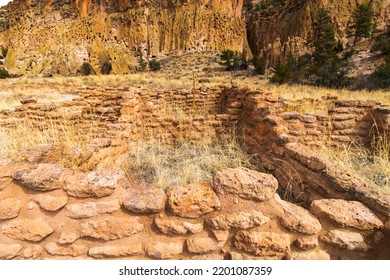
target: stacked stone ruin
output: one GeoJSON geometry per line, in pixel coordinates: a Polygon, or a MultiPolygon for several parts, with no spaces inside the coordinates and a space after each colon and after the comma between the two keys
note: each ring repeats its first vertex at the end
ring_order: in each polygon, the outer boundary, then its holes
{"type": "Polygon", "coordinates": [[[24,100],[20,107],[2,112],[0,122],[3,127],[11,127],[21,121],[33,121],[43,129],[53,121],[72,121],[82,129],[94,124],[101,138],[93,143],[100,153],[122,143],[153,138],[163,139],[169,144],[173,144],[192,132],[191,138],[198,140],[208,137],[216,142],[219,135],[235,128],[246,150],[256,156],[267,174],[242,168],[220,170],[211,181],[173,188],[167,193],[150,184],[132,184],[121,170],[96,170],[85,172],[71,170],[50,161],[53,147],[48,146],[34,147],[34,156],[21,157],[11,162],[2,162],[0,181],[0,259],[9,259],[253,259],[390,259],[390,197],[388,193],[371,190],[361,181],[314,153],[308,145],[319,144],[326,140],[337,146],[356,141],[370,143],[372,127],[376,125],[378,133],[387,133],[390,122],[390,111],[376,102],[336,101],[328,116],[304,115],[283,111],[283,100],[264,92],[235,88],[219,88],[201,91],[159,90],[155,91],[131,88],[107,89],[84,88],[78,90],[79,99],[53,104],[38,104],[33,100],[24,100]],[[281,193],[291,192],[291,198],[299,200],[299,204],[286,201],[276,192],[281,193]],[[168,104],[187,112],[192,118],[181,118],[168,104]]]}

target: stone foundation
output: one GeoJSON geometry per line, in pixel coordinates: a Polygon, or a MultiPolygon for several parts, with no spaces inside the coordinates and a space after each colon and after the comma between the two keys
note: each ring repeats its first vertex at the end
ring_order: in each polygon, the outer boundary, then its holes
{"type": "Polygon", "coordinates": [[[92,125],[103,139],[97,143],[99,153],[129,141],[157,139],[173,144],[187,138],[197,141],[218,141],[218,137],[234,129],[248,152],[256,155],[267,174],[245,169],[228,169],[219,171],[212,181],[174,188],[166,193],[149,184],[131,184],[121,170],[74,171],[50,162],[51,146],[38,147],[40,156],[2,164],[0,176],[0,259],[7,259],[269,259],[389,259],[390,234],[390,194],[371,191],[364,183],[325,160],[311,150],[308,145],[319,145],[325,141],[338,145],[358,141],[369,144],[377,132],[386,133],[390,122],[390,111],[375,102],[358,102],[336,101],[328,116],[302,115],[283,111],[283,102],[270,94],[236,88],[196,91],[162,90],[153,91],[133,88],[107,89],[84,88],[78,90],[79,99],[53,104],[38,104],[31,100],[24,100],[22,106],[1,113],[1,127],[12,127],[24,120],[46,130],[54,122],[71,122],[80,129],[88,129],[92,125]],[[300,205],[285,201],[276,194],[277,190],[299,201],[300,205]],[[379,128],[371,134],[374,123],[379,128]]]}

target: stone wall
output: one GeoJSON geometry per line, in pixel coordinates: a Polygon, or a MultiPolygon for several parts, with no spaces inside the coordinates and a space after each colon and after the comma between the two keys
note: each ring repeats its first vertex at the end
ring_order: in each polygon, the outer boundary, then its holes
{"type": "MultiPolygon", "coordinates": [[[[0,162],[0,259],[234,259],[390,259],[390,195],[369,189],[364,183],[326,161],[304,144],[323,140],[320,133],[315,138],[307,133],[293,133],[316,128],[321,134],[326,121],[318,117],[283,112],[283,102],[275,96],[262,92],[236,88],[219,88],[201,91],[149,90],[134,88],[106,89],[84,88],[78,90],[79,99],[52,104],[38,104],[31,100],[24,100],[22,105],[15,109],[2,112],[1,126],[11,126],[17,124],[16,120],[26,120],[44,128],[54,121],[61,122],[65,119],[73,122],[81,129],[98,128],[101,136],[112,139],[97,148],[94,153],[104,153],[110,150],[116,141],[133,141],[153,138],[164,139],[168,145],[187,137],[196,140],[217,141],[218,135],[234,127],[246,150],[256,156],[267,174],[242,168],[221,170],[214,177],[212,181],[173,188],[167,193],[150,184],[130,182],[122,171],[102,169],[85,172],[70,170],[52,162],[53,147],[47,146],[34,148],[30,151],[41,156],[20,157],[11,162],[0,162]],[[295,204],[285,200],[293,199],[295,204]]],[[[384,131],[389,125],[390,111],[375,103],[367,102],[336,102],[327,118],[337,118],[333,124],[330,137],[344,130],[357,127],[367,131],[372,118],[384,131]],[[349,127],[334,127],[335,122],[349,127]]],[[[350,133],[350,142],[368,135],[356,138],[354,133],[350,133]]],[[[346,142],[330,138],[338,143],[346,142]]]]}
{"type": "Polygon", "coordinates": [[[246,101],[238,122],[238,127],[243,138],[243,145],[250,153],[258,155],[259,159],[263,167],[275,175],[281,185],[293,198],[300,199],[304,202],[309,203],[319,198],[338,198],[361,201],[373,210],[387,216],[390,212],[390,195],[377,191],[369,190],[365,183],[352,176],[344,171],[339,169],[316,153],[311,150],[306,144],[324,145],[328,139],[336,145],[349,144],[357,141],[370,142],[375,136],[372,124],[377,122],[383,137],[390,137],[387,129],[389,125],[389,111],[373,102],[336,101],[336,108],[329,110],[329,116],[323,117],[305,115],[301,116],[297,113],[280,113],[281,107],[277,98],[262,92],[247,93],[249,97],[246,101]],[[307,132],[309,123],[309,129],[317,128],[317,134],[315,138],[307,132]],[[328,126],[326,122],[332,118],[336,120],[328,126]]]}
{"type": "Polygon", "coordinates": [[[385,119],[386,117],[379,116],[384,109],[378,102],[372,101],[336,101],[331,102],[332,109],[328,109],[328,114],[324,115],[309,115],[311,114],[301,115],[296,112],[286,112],[279,115],[287,124],[288,132],[289,136],[294,140],[310,146],[319,146],[325,144],[338,147],[342,147],[350,145],[351,143],[362,144],[369,146],[375,134],[383,131],[387,122],[385,119]]]}

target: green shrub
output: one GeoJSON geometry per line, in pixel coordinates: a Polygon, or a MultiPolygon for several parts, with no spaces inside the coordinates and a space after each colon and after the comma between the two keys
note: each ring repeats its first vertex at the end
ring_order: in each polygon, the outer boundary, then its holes
{"type": "Polygon", "coordinates": [[[222,52],[220,56],[220,60],[219,64],[225,66],[225,70],[229,71],[246,70],[248,67],[248,63],[244,56],[241,53],[235,52],[231,50],[226,50],[222,52]]]}
{"type": "Polygon", "coordinates": [[[315,64],[312,69],[312,73],[316,78],[314,82],[315,85],[328,87],[331,88],[340,88],[345,86],[348,84],[349,80],[346,75],[346,71],[344,69],[344,65],[341,59],[335,54],[329,54],[324,60],[322,64],[315,64]]]}
{"type": "Polygon", "coordinates": [[[8,48],[4,47],[2,47],[2,49],[1,54],[4,59],[6,57],[8,52],[8,48]]]}
{"type": "Polygon", "coordinates": [[[160,70],[161,68],[161,63],[158,61],[154,59],[150,61],[149,62],[149,69],[154,72],[156,72],[160,70]]]}
{"type": "Polygon", "coordinates": [[[86,76],[87,76],[95,74],[93,69],[91,65],[87,62],[83,62],[81,66],[80,71],[81,75],[86,76]]]}
{"type": "Polygon", "coordinates": [[[101,68],[101,74],[105,75],[109,75],[110,74],[112,70],[112,66],[110,62],[104,62],[101,68]]]}
{"type": "Polygon", "coordinates": [[[270,82],[273,83],[282,84],[291,81],[292,77],[292,71],[287,65],[278,63],[280,64],[277,64],[274,71],[274,75],[271,77],[270,82]]]}
{"type": "Polygon", "coordinates": [[[385,88],[390,87],[390,62],[388,59],[388,61],[377,69],[373,74],[373,76],[379,87],[385,88]]]}
{"type": "Polygon", "coordinates": [[[390,54],[390,23],[387,27],[387,30],[382,34],[376,37],[374,45],[372,49],[372,51],[379,51],[383,54],[390,54]]]}
{"type": "Polygon", "coordinates": [[[0,79],[5,79],[10,77],[9,73],[8,72],[8,71],[3,68],[0,68],[0,79]]]}
{"type": "Polygon", "coordinates": [[[354,48],[350,49],[351,50],[345,52],[343,55],[343,59],[345,60],[349,60],[356,52],[355,48],[354,48]]]}
{"type": "Polygon", "coordinates": [[[253,61],[254,69],[255,67],[255,72],[260,75],[264,75],[265,73],[265,64],[263,60],[264,59],[262,59],[258,57],[256,57],[253,61]]]}

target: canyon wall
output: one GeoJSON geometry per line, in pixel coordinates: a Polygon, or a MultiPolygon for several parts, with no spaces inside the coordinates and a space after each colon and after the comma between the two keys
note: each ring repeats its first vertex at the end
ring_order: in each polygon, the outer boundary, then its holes
{"type": "Polygon", "coordinates": [[[59,74],[76,74],[83,62],[89,62],[96,73],[100,73],[104,63],[111,63],[113,74],[122,74],[129,73],[137,66],[136,51],[140,50],[144,56],[161,56],[172,52],[232,49],[241,51],[244,40],[243,32],[244,26],[242,16],[243,0],[221,1],[190,0],[140,1],[131,0],[125,1],[92,1],[88,0],[56,1],[44,0],[40,1],[13,1],[7,7],[9,14],[8,22],[9,26],[6,44],[10,50],[5,64],[10,72],[22,74],[29,73],[35,75],[44,73],[59,74]]]}
{"type": "MultiPolygon", "coordinates": [[[[124,74],[133,71],[137,65],[137,54],[140,50],[144,57],[164,56],[174,52],[214,50],[218,51],[229,49],[244,52],[247,57],[258,56],[264,59],[267,66],[272,66],[281,61],[285,61],[289,53],[300,55],[308,51],[307,41],[315,15],[319,8],[324,7],[330,11],[335,27],[337,38],[346,46],[348,42],[346,27],[357,4],[365,0],[345,0],[339,1],[317,0],[313,1],[303,0],[270,1],[247,0],[187,0],[143,1],[139,0],[117,1],[77,0],[12,1],[5,7],[9,15],[1,20],[7,28],[0,28],[0,44],[10,48],[5,67],[14,74],[51,74],[76,75],[84,61],[89,63],[98,75],[105,64],[110,63],[114,74],[124,74]]],[[[389,16],[389,0],[374,0],[373,5],[378,26],[382,28],[389,16]]]]}
{"type": "MultiPolygon", "coordinates": [[[[266,65],[272,66],[279,62],[284,62],[289,53],[301,55],[308,51],[307,40],[310,33],[312,23],[319,8],[325,8],[329,10],[335,26],[335,31],[337,39],[341,41],[345,47],[348,43],[347,32],[347,26],[353,12],[357,4],[367,2],[364,0],[307,0],[296,1],[292,0],[280,1],[276,0],[266,1],[250,1],[246,1],[246,6],[250,5],[250,9],[246,11],[248,41],[254,56],[259,56],[265,59],[266,65]],[[259,8],[255,5],[265,3],[259,8]]],[[[389,16],[389,7],[390,2],[386,0],[373,0],[373,8],[378,26],[382,27],[389,16]]]]}

